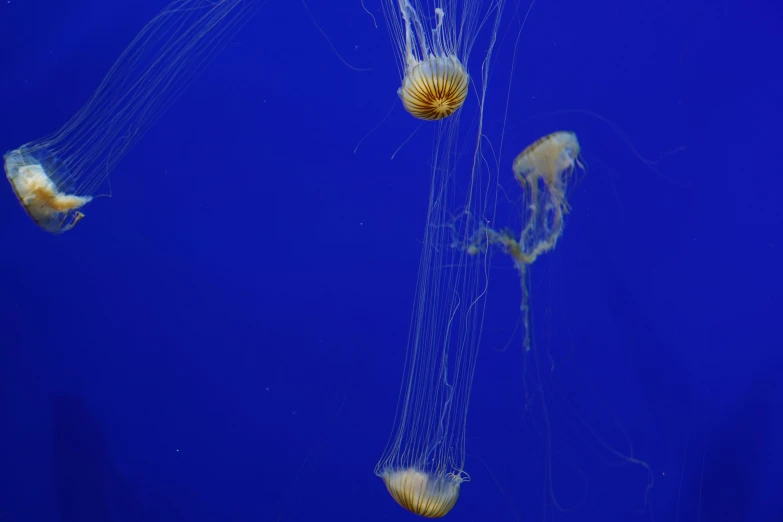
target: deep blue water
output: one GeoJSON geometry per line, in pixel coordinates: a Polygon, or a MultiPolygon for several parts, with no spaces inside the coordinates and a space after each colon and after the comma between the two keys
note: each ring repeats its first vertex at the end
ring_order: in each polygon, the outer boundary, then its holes
{"type": "MultiPolygon", "coordinates": [[[[399,79],[379,1],[365,0],[379,27],[358,2],[308,1],[314,18],[346,61],[369,71],[357,72],[340,62],[299,1],[270,0],[128,155],[112,175],[112,196],[89,204],[84,222],[63,236],[48,236],[27,218],[10,190],[0,191],[2,294],[0,311],[0,520],[16,522],[415,520],[392,501],[373,471],[391,429],[402,372],[428,194],[432,131],[426,124],[390,159],[419,124],[397,104],[383,124],[356,147],[394,105],[399,79]]],[[[541,389],[527,409],[524,387],[532,359],[520,352],[518,277],[507,260],[496,256],[468,422],[467,470],[471,476],[449,521],[781,521],[782,410],[781,353],[783,184],[779,178],[783,8],[770,1],[538,0],[519,39],[504,151],[509,197],[514,198],[510,161],[526,144],[561,127],[578,133],[589,169],[571,196],[572,211],[558,249],[533,266],[533,313],[541,389]],[[596,113],[623,130],[629,142],[605,122],[578,110],[596,113]],[[653,161],[674,149],[652,169],[638,155],[653,161]]],[[[9,150],[59,127],[85,102],[126,44],[166,2],[11,0],[0,5],[0,150],[9,150]]],[[[487,129],[497,134],[505,103],[514,39],[528,3],[509,0],[488,94],[487,129]]],[[[503,200],[499,214],[513,226],[514,206],[503,200]]],[[[479,38],[474,55],[482,56],[487,38],[479,38]]]]}

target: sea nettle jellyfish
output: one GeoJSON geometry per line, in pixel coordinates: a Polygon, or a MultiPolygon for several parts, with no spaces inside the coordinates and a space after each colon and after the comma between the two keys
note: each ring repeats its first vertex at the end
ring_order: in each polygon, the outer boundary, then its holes
{"type": "Polygon", "coordinates": [[[100,194],[109,176],[121,159],[214,57],[258,7],[258,0],[176,0],[168,5],[145,26],[119,57],[90,99],[72,118],[55,133],[27,143],[5,154],[5,171],[10,184],[28,215],[43,229],[54,234],[69,230],[84,217],[82,208],[100,194]]]}

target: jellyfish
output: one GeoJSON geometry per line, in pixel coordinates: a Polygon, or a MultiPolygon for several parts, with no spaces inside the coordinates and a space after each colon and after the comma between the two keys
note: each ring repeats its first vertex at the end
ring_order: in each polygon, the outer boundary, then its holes
{"type": "Polygon", "coordinates": [[[130,149],[215,56],[258,7],[258,0],[175,0],[169,4],[146,25],[119,57],[92,96],[78,112],[58,130],[52,134],[27,143],[4,154],[4,166],[7,177],[20,203],[35,223],[48,232],[61,233],[70,230],[84,217],[83,207],[101,194],[111,172],[130,149]]]}
{"type": "MultiPolygon", "coordinates": [[[[584,170],[580,158],[580,146],[575,134],[567,131],[558,131],[540,138],[521,152],[513,162],[514,176],[522,189],[524,214],[522,230],[518,240],[507,230],[498,231],[483,226],[478,233],[478,244],[497,245],[510,255],[519,274],[522,293],[521,308],[525,336],[523,340],[525,351],[529,351],[531,344],[530,328],[529,291],[527,280],[527,268],[541,255],[555,249],[564,227],[564,218],[570,210],[567,196],[576,169],[584,170]]],[[[479,247],[474,243],[468,249],[470,253],[476,253],[479,247]]]]}
{"type": "Polygon", "coordinates": [[[474,41],[477,19],[477,10],[482,0],[443,0],[447,8],[436,7],[428,0],[385,0],[384,5],[387,19],[396,47],[401,83],[398,94],[406,111],[416,118],[424,120],[440,120],[454,114],[463,104],[467,97],[470,79],[465,66],[474,41]],[[427,15],[434,15],[434,26],[427,20],[427,15]]]}
{"type": "MultiPolygon", "coordinates": [[[[504,0],[447,0],[439,7],[427,12],[422,6],[433,6],[428,0],[387,0],[386,13],[391,35],[400,42],[404,79],[400,94],[409,112],[422,119],[440,119],[432,128],[434,144],[430,161],[421,163],[429,168],[429,195],[416,288],[396,416],[388,443],[375,469],[393,499],[403,508],[430,519],[444,516],[455,506],[464,483],[471,479],[465,470],[467,413],[482,331],[491,256],[468,254],[462,246],[475,234],[475,230],[494,215],[497,202],[498,163],[486,159],[502,150],[502,132],[498,126],[489,131],[484,128],[485,104],[493,53],[505,4],[504,0]],[[477,105],[463,104],[468,81],[465,65],[480,27],[487,29],[480,74],[476,74],[477,105]],[[405,101],[418,79],[435,94],[448,92],[444,85],[460,85],[454,92],[463,93],[453,105],[431,105],[429,109],[405,101]],[[460,126],[460,112],[469,111],[471,126],[460,126]],[[427,30],[425,12],[433,13],[434,28],[427,30]],[[444,83],[426,78],[443,73],[444,83]]],[[[498,68],[498,74],[509,74],[509,69],[498,68]]],[[[427,98],[423,96],[414,97],[417,103],[427,98]]]]}

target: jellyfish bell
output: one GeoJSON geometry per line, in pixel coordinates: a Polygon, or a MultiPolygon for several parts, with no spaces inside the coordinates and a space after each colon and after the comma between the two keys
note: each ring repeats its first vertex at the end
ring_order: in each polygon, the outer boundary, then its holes
{"type": "Polygon", "coordinates": [[[565,131],[558,131],[540,138],[523,150],[514,161],[513,168],[516,179],[525,186],[540,179],[557,193],[563,193],[571,174],[576,166],[582,166],[579,160],[580,146],[576,136],[573,132],[565,131]]]}
{"type": "Polygon", "coordinates": [[[404,107],[410,114],[419,119],[428,120],[438,120],[448,117],[459,109],[465,101],[468,92],[469,80],[467,73],[458,59],[454,56],[440,57],[433,56],[427,60],[417,63],[408,71],[398,92],[404,107]]]}
{"type": "Polygon", "coordinates": [[[461,477],[448,474],[435,476],[429,473],[412,468],[405,469],[386,469],[382,471],[381,476],[390,494],[401,506],[413,513],[428,518],[439,518],[444,516],[454,507],[459,496],[460,484],[465,480],[461,477]]]}
{"type": "Polygon", "coordinates": [[[7,153],[4,158],[4,165],[7,177],[17,197],[27,213],[42,229],[54,233],[68,231],[85,216],[78,210],[91,201],[91,196],[81,196],[65,193],[59,187],[64,186],[64,180],[57,178],[66,176],[57,176],[65,173],[61,169],[44,167],[46,163],[24,149],[24,147],[7,153]]]}
{"type": "Polygon", "coordinates": [[[4,169],[12,188],[27,214],[43,229],[52,233],[61,233],[69,230],[83,218],[82,208],[104,192],[109,175],[128,151],[179,96],[201,70],[211,61],[249,17],[259,6],[258,0],[174,0],[147,24],[122,53],[87,103],[55,133],[27,143],[4,154],[4,169]]]}
{"type": "MultiPolygon", "coordinates": [[[[398,93],[406,111],[416,118],[424,120],[440,120],[454,114],[463,104],[467,97],[470,79],[465,66],[473,42],[469,35],[473,22],[457,24],[458,9],[456,0],[444,0],[448,8],[432,7],[428,1],[416,0],[387,0],[384,4],[386,16],[398,52],[398,63],[402,80],[398,93]],[[427,15],[434,14],[434,28],[428,27],[427,15]]],[[[463,23],[472,13],[472,9],[481,0],[464,0],[462,10],[463,23]]]]}

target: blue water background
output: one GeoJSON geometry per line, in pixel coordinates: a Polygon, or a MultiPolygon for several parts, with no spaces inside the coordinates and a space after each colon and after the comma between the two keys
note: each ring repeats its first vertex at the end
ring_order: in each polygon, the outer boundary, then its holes
{"type": "MultiPolygon", "coordinates": [[[[313,16],[343,58],[364,73],[344,66],[298,1],[271,0],[127,156],[112,175],[112,198],[93,201],[77,229],[57,238],[37,230],[7,189],[0,192],[0,266],[4,275],[0,303],[0,520],[13,522],[415,520],[394,503],[372,471],[390,432],[400,383],[427,203],[433,130],[426,125],[390,159],[418,125],[395,103],[399,79],[379,2],[365,1],[378,26],[357,2],[308,1],[313,16]]],[[[504,190],[498,225],[519,225],[510,161],[528,142],[563,128],[578,133],[589,168],[571,196],[572,210],[559,248],[532,268],[536,359],[521,354],[517,275],[503,256],[495,256],[485,325],[468,420],[467,470],[471,476],[449,521],[781,521],[781,383],[781,253],[780,102],[781,7],[773,2],[647,0],[643,2],[538,0],[519,39],[503,154],[504,190]],[[565,109],[589,110],[613,122],[630,142],[598,118],[565,109]],[[541,386],[525,398],[524,382],[541,386]],[[638,156],[652,161],[676,149],[652,168],[638,156]]],[[[82,105],[127,43],[166,3],[159,0],[133,2],[12,0],[0,6],[0,148],[6,151],[57,128],[82,105]]],[[[488,129],[496,135],[502,123],[514,42],[527,3],[509,1],[489,89],[488,129]]],[[[482,33],[471,64],[473,76],[488,41],[482,33]]]]}

